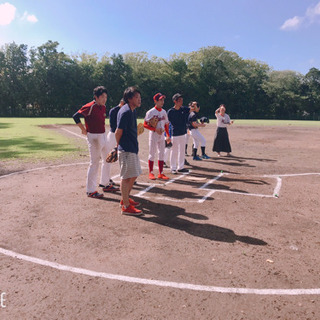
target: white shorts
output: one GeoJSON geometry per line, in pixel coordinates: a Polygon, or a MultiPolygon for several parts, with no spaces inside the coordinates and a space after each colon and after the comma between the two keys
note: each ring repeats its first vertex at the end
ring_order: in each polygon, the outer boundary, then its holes
{"type": "Polygon", "coordinates": [[[137,177],[142,173],[139,156],[135,153],[122,151],[118,151],[118,155],[120,167],[120,175],[121,179],[128,179],[130,178],[137,177]]]}

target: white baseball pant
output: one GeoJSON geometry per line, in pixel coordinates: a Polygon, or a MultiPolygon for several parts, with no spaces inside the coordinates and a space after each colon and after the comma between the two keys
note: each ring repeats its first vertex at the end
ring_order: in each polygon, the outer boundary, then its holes
{"type": "Polygon", "coordinates": [[[163,134],[157,134],[156,132],[150,131],[149,132],[149,155],[148,160],[153,161],[155,161],[156,152],[158,151],[158,160],[163,162],[164,156],[165,143],[163,138],[163,134]]]}
{"type": "MultiPolygon", "coordinates": [[[[115,146],[116,148],[117,143],[116,142],[115,133],[109,131],[107,137],[107,153],[109,153],[115,146]]],[[[106,174],[107,186],[109,183],[110,178],[111,180],[111,163],[106,163],[106,174]]]]}
{"type": "Polygon", "coordinates": [[[172,140],[172,144],[170,160],[170,165],[171,171],[175,170],[179,170],[183,169],[185,160],[185,143],[186,139],[185,135],[181,135],[179,136],[173,136],[171,140],[172,140]]]}
{"type": "Polygon", "coordinates": [[[193,145],[196,150],[197,148],[198,150],[199,146],[204,147],[206,146],[206,141],[204,137],[200,132],[199,129],[193,129],[189,131],[191,131],[191,135],[193,139],[193,145]]]}
{"type": "Polygon", "coordinates": [[[97,185],[97,178],[99,169],[100,157],[102,160],[101,173],[100,180],[100,184],[104,185],[109,184],[109,181],[106,162],[105,160],[108,154],[107,147],[107,134],[105,133],[98,134],[92,133],[87,133],[87,140],[90,156],[90,162],[89,167],[87,173],[87,181],[86,186],[88,194],[96,191],[97,185]]]}

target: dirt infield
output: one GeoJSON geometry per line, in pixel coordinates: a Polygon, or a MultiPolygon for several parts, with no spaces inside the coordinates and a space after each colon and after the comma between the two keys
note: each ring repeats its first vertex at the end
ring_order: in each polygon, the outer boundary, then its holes
{"type": "MultiPolygon", "coordinates": [[[[0,319],[227,319],[320,319],[320,220],[319,197],[320,174],[319,163],[320,130],[316,128],[286,127],[241,127],[236,125],[228,128],[234,157],[217,157],[211,150],[216,125],[211,124],[202,130],[207,140],[207,152],[211,159],[195,162],[188,156],[191,172],[186,175],[173,175],[165,168],[167,175],[172,179],[168,182],[156,181],[152,184],[147,178],[148,133],[139,136],[140,156],[143,172],[134,188],[135,199],[141,202],[145,215],[140,218],[120,215],[118,194],[106,194],[102,200],[90,199],[85,196],[85,180],[89,156],[80,154],[72,159],[39,164],[17,163],[3,165],[0,172],[1,213],[0,230],[0,296],[4,300],[0,312],[0,319]]],[[[55,129],[57,133],[67,135],[86,143],[76,126],[60,126],[55,129]]],[[[113,164],[112,169],[114,180],[118,181],[118,164],[113,164]]]]}

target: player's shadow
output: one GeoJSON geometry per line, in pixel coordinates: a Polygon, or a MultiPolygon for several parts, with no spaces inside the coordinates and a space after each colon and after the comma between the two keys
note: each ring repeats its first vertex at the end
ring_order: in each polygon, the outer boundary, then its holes
{"type": "Polygon", "coordinates": [[[218,226],[206,223],[198,223],[190,220],[190,219],[203,220],[209,219],[204,215],[185,212],[184,208],[179,207],[167,204],[160,204],[149,201],[145,204],[147,208],[143,209],[145,215],[138,218],[140,219],[167,227],[183,231],[193,236],[210,240],[229,243],[233,243],[238,241],[252,245],[267,245],[266,241],[245,235],[237,235],[233,230],[218,226]]]}
{"type": "Polygon", "coordinates": [[[217,157],[214,159],[218,160],[235,161],[241,162],[249,160],[264,162],[274,162],[278,161],[273,159],[259,158],[242,157],[231,155],[230,156],[222,157],[217,157]]]}
{"type": "Polygon", "coordinates": [[[249,164],[245,162],[238,162],[232,161],[234,162],[228,161],[227,162],[224,158],[223,160],[219,158],[218,157],[218,161],[213,161],[214,163],[221,164],[228,166],[237,167],[242,167],[255,168],[256,166],[249,164]]]}
{"type": "Polygon", "coordinates": [[[245,178],[241,179],[231,178],[227,176],[223,176],[217,181],[222,182],[239,182],[248,184],[261,185],[269,185],[271,184],[263,180],[259,179],[255,179],[245,178]]]}
{"type": "MultiPolygon", "coordinates": [[[[212,168],[204,167],[191,163],[190,166],[193,172],[192,171],[192,175],[193,175],[197,174],[193,171],[195,170],[205,172],[216,173],[220,173],[221,171],[220,169],[216,169],[212,168]]],[[[225,170],[222,172],[232,174],[239,174],[238,172],[228,171],[230,170],[225,170]]],[[[207,178],[207,175],[206,176],[207,178]]]]}
{"type": "MultiPolygon", "coordinates": [[[[216,181],[215,180],[214,184],[210,184],[206,186],[206,190],[209,189],[215,190],[213,189],[222,190],[227,190],[231,192],[248,193],[248,192],[243,190],[231,188],[228,186],[221,184],[216,181]]],[[[182,180],[177,180],[176,179],[175,184],[182,186],[191,186],[191,187],[199,189],[200,187],[204,185],[204,183],[199,184],[199,183],[182,180]]],[[[176,189],[174,195],[176,199],[176,191],[177,193],[176,189]]],[[[201,199],[203,197],[199,197],[198,195],[197,199],[201,199]]],[[[211,199],[212,198],[208,197],[207,200],[211,199]]]]}
{"type": "MultiPolygon", "coordinates": [[[[175,189],[174,190],[161,187],[154,187],[148,191],[148,196],[152,197],[151,198],[156,196],[159,197],[159,196],[164,197],[181,200],[186,199],[190,200],[191,199],[198,200],[202,199],[203,196],[199,195],[199,193],[191,192],[183,190],[179,190],[175,189]]],[[[138,190],[139,190],[139,186],[135,186],[134,188],[138,190]]],[[[214,198],[208,197],[207,200],[211,200],[214,198]]],[[[174,182],[177,183],[178,180],[174,182]]]]}

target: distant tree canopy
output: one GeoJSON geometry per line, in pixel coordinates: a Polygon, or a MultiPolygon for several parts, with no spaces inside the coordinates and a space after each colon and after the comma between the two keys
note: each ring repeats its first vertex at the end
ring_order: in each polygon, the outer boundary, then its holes
{"type": "Polygon", "coordinates": [[[222,103],[226,105],[227,111],[233,118],[270,119],[320,119],[320,70],[313,68],[305,75],[292,71],[273,71],[267,64],[252,60],[243,59],[233,52],[227,51],[222,47],[206,47],[190,53],[174,54],[168,59],[150,57],[146,52],[106,55],[99,59],[96,54],[81,54],[77,56],[70,56],[58,50],[59,42],[49,41],[39,47],[28,50],[27,45],[12,43],[4,45],[0,50],[0,117],[22,117],[26,116],[57,117],[69,117],[84,104],[92,99],[93,88],[102,84],[109,90],[107,107],[117,105],[126,87],[134,85],[139,87],[142,93],[142,105],[138,112],[140,117],[153,106],[152,96],[159,91],[166,95],[165,110],[173,105],[171,98],[174,93],[182,93],[184,97],[184,104],[196,99],[200,104],[202,114],[213,117],[215,109],[222,103]]]}

